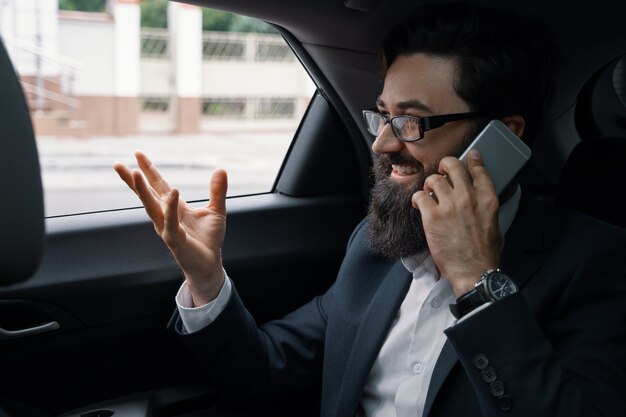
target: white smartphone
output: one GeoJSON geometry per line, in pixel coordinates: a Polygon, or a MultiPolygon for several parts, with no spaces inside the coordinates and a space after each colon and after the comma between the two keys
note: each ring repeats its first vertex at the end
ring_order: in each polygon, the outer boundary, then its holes
{"type": "Polygon", "coordinates": [[[496,193],[498,196],[515,177],[530,158],[531,154],[531,149],[507,127],[504,123],[499,120],[492,120],[477,136],[476,138],[461,155],[459,159],[465,162],[470,150],[475,148],[479,151],[484,162],[484,166],[493,178],[496,193]]]}

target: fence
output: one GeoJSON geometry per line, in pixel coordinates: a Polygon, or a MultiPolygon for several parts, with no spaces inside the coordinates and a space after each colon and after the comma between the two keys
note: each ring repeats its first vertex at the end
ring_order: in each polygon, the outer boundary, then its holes
{"type": "MultiPolygon", "coordinates": [[[[293,53],[280,35],[251,33],[203,32],[202,53],[203,61],[208,65],[227,65],[231,63],[255,63],[260,67],[272,63],[297,64],[293,53]]],[[[218,120],[290,120],[298,117],[298,93],[294,92],[294,96],[286,97],[259,96],[258,94],[244,95],[234,92],[232,96],[226,95],[219,95],[215,97],[202,97],[200,112],[205,119],[218,120]]],[[[142,28],[141,33],[141,54],[143,58],[166,61],[170,59],[169,34],[167,29],[158,29],[142,28]]],[[[171,98],[167,95],[151,93],[140,98],[142,112],[155,115],[168,113],[172,107],[171,98]]]]}
{"type": "Polygon", "coordinates": [[[168,58],[169,54],[168,42],[169,40],[168,31],[165,29],[141,28],[141,56],[147,58],[168,58]]]}
{"type": "MultiPolygon", "coordinates": [[[[202,51],[203,60],[255,62],[289,62],[294,61],[294,56],[291,50],[280,35],[251,33],[209,32],[203,32],[202,51]]],[[[169,54],[169,35],[167,29],[142,28],[141,33],[141,49],[142,57],[151,58],[167,58],[169,54]]]]}
{"type": "MultiPolygon", "coordinates": [[[[247,97],[242,98],[224,97],[219,98],[203,98],[201,104],[201,110],[203,117],[213,119],[244,120],[292,119],[297,116],[297,98],[247,97]]],[[[145,96],[140,99],[142,112],[155,114],[166,114],[170,109],[170,97],[165,97],[145,96]]]]}

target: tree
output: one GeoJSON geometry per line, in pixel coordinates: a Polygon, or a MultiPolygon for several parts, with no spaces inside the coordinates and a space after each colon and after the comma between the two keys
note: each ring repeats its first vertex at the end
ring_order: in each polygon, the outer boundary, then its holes
{"type": "Polygon", "coordinates": [[[142,0],[140,4],[141,12],[141,27],[166,28],[167,26],[167,18],[168,0],[142,0]]]}
{"type": "Polygon", "coordinates": [[[273,27],[266,23],[262,21],[248,17],[236,15],[236,17],[233,22],[230,28],[230,31],[237,32],[244,32],[267,33],[278,33],[273,27]]]}
{"type": "Polygon", "coordinates": [[[72,10],[92,12],[101,12],[105,11],[106,7],[106,0],[59,0],[59,9],[64,10],[72,10]]]}
{"type": "MultiPolygon", "coordinates": [[[[270,25],[258,20],[226,12],[212,9],[202,8],[202,26],[204,31],[245,32],[270,33],[277,33],[270,25]]],[[[141,14],[141,27],[167,28],[167,18],[168,0],[141,0],[140,4],[141,14]]],[[[92,12],[101,12],[106,10],[106,0],[59,0],[59,8],[65,10],[76,10],[92,12]]]]}
{"type": "Polygon", "coordinates": [[[204,8],[202,11],[202,25],[204,31],[225,31],[223,32],[231,31],[231,27],[233,24],[237,16],[233,14],[217,10],[204,8]]]}

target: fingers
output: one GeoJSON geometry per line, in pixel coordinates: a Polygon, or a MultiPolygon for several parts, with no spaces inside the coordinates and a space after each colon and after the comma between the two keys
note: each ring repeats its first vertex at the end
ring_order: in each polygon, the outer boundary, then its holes
{"type": "Polygon", "coordinates": [[[423,189],[431,197],[437,201],[442,197],[446,198],[450,197],[453,191],[447,176],[437,174],[433,174],[426,178],[423,189]]]}
{"type": "Polygon", "coordinates": [[[411,200],[413,208],[420,210],[422,214],[422,220],[425,213],[429,213],[429,210],[437,206],[436,197],[433,195],[429,195],[429,192],[425,191],[419,191],[414,194],[413,195],[411,200]]]}
{"type": "Polygon", "coordinates": [[[472,177],[474,183],[474,187],[477,192],[487,192],[495,195],[495,189],[493,180],[491,176],[484,166],[484,162],[478,150],[472,148],[466,160],[468,169],[472,177]]]}
{"type": "Polygon", "coordinates": [[[136,191],[135,188],[130,169],[120,162],[115,162],[113,168],[121,179],[122,179],[131,190],[136,191]]]}
{"type": "Polygon", "coordinates": [[[140,199],[147,213],[153,222],[156,230],[160,234],[163,228],[164,216],[163,210],[159,201],[152,192],[143,175],[139,170],[133,170],[131,173],[136,192],[140,199]]]}
{"type": "Polygon", "coordinates": [[[154,164],[150,160],[144,153],[138,150],[135,154],[136,159],[141,170],[146,177],[149,183],[154,189],[158,193],[161,195],[165,194],[169,192],[171,187],[167,182],[161,175],[154,164]]]}
{"type": "Polygon", "coordinates": [[[472,183],[472,179],[465,164],[457,158],[448,156],[442,159],[439,164],[439,173],[443,175],[447,175],[453,188],[456,188],[463,185],[471,186],[472,183]]]}
{"type": "MultiPolygon", "coordinates": [[[[116,162],[113,166],[114,169],[131,190],[137,194],[137,190],[133,180],[131,170],[120,162],[116,162]]],[[[154,198],[159,198],[159,195],[153,188],[149,187],[150,192],[156,197],[154,198]]]]}
{"type": "Polygon", "coordinates": [[[208,207],[218,213],[226,216],[226,204],[225,202],[228,185],[227,174],[225,170],[219,169],[212,174],[210,185],[210,199],[208,207]]]}
{"type": "Polygon", "coordinates": [[[493,180],[491,176],[484,166],[484,162],[478,150],[472,149],[466,159],[467,167],[463,162],[456,158],[452,157],[447,157],[442,159],[439,165],[439,172],[448,178],[450,189],[441,179],[441,175],[434,174],[425,181],[425,189],[432,190],[436,195],[441,196],[448,195],[447,191],[451,189],[457,192],[465,191],[479,193],[495,193],[494,189],[493,180]]]}
{"type": "Polygon", "coordinates": [[[179,199],[179,192],[177,188],[172,188],[167,198],[164,216],[163,234],[162,236],[164,241],[170,248],[174,248],[181,242],[177,242],[180,236],[184,237],[184,234],[179,234],[180,227],[178,207],[179,199]]]}

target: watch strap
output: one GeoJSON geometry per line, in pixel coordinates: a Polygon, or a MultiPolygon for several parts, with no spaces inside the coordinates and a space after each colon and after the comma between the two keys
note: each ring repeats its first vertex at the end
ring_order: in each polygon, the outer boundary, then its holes
{"type": "Polygon", "coordinates": [[[478,307],[490,301],[489,297],[485,293],[482,285],[480,285],[458,298],[456,304],[451,304],[450,309],[452,313],[458,320],[478,307]]]}

